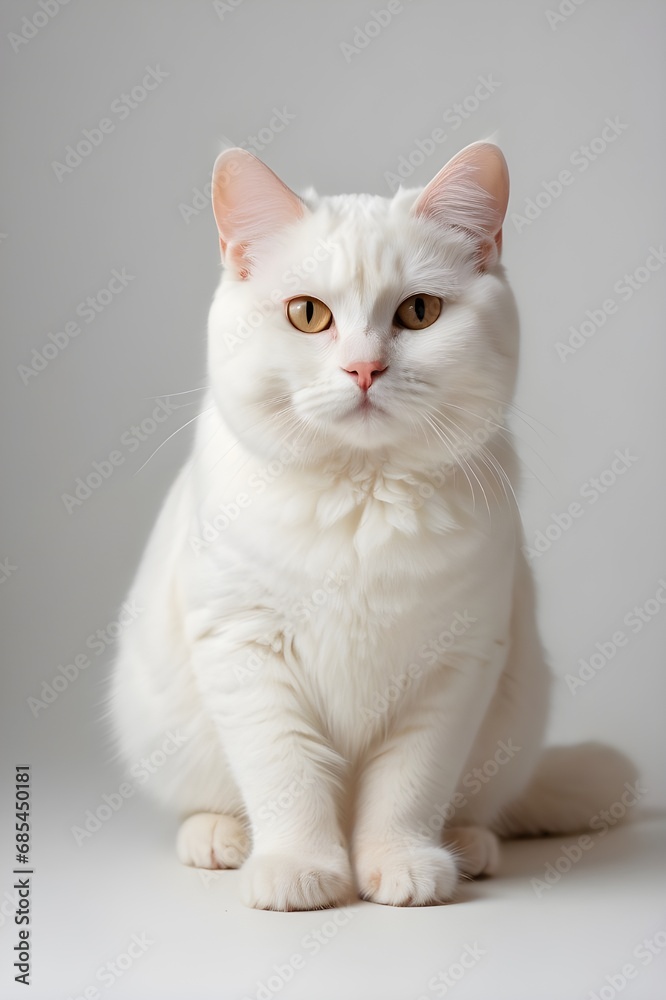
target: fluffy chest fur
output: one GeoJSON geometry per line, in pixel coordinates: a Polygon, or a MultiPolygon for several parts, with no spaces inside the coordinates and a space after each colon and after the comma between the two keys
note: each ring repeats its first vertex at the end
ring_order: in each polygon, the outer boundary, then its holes
{"type": "Polygon", "coordinates": [[[200,438],[207,446],[195,456],[186,484],[191,526],[184,546],[187,558],[193,644],[212,633],[215,637],[215,663],[208,667],[225,676],[229,692],[259,684],[268,649],[291,667],[291,682],[341,748],[352,756],[392,719],[398,705],[378,714],[374,709],[394,683],[403,685],[403,706],[422,693],[423,687],[445,678],[442,662],[463,664],[506,635],[507,590],[503,582],[513,563],[515,523],[486,480],[486,507],[480,479],[475,493],[467,479],[449,465],[414,472],[356,457],[347,462],[326,461],[316,468],[301,468],[297,448],[283,448],[277,458],[265,463],[233,444],[220,426],[216,445],[211,445],[215,415],[203,421],[200,438]],[[219,463],[226,462],[224,477],[219,474],[219,463]]]}

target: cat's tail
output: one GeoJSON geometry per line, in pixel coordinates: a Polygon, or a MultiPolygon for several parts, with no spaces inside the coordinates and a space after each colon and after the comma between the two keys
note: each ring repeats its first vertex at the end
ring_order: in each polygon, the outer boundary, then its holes
{"type": "Polygon", "coordinates": [[[639,782],[637,768],[624,754],[606,745],[590,742],[576,745],[553,747],[545,751],[530,784],[522,796],[504,808],[491,828],[500,836],[506,838],[527,836],[560,835],[592,829],[597,831],[620,822],[648,790],[639,782]]]}

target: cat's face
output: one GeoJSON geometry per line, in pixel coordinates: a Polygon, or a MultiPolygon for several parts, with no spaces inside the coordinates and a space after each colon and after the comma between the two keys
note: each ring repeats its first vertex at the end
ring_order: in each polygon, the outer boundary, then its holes
{"type": "Polygon", "coordinates": [[[495,147],[478,144],[487,161],[483,169],[470,168],[469,157],[458,170],[447,167],[423,192],[401,191],[392,199],[364,195],[298,199],[260,162],[243,151],[230,151],[217,160],[215,206],[226,268],[210,316],[210,363],[212,391],[226,421],[251,450],[266,456],[296,440],[306,462],[365,452],[384,462],[409,459],[417,468],[447,464],[461,451],[469,455],[475,448],[474,432],[481,428],[484,443],[501,420],[501,406],[511,398],[516,367],[517,325],[512,298],[498,264],[498,246],[508,190],[505,164],[495,147]]]}

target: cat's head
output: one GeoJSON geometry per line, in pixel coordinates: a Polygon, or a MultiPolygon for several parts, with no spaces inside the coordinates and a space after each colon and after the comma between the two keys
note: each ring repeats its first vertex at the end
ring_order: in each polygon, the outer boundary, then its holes
{"type": "Polygon", "coordinates": [[[262,162],[243,149],[227,149],[216,161],[213,178],[213,202],[225,270],[209,316],[209,360],[211,387],[224,420],[253,453],[272,457],[287,442],[297,441],[305,463],[358,457],[429,467],[451,463],[459,452],[474,453],[476,439],[485,443],[501,422],[502,405],[511,399],[517,364],[517,322],[514,304],[500,265],[501,229],[508,201],[508,172],[502,152],[490,143],[474,143],[451,160],[423,190],[400,190],[391,198],[367,195],[297,196],[262,162]]]}

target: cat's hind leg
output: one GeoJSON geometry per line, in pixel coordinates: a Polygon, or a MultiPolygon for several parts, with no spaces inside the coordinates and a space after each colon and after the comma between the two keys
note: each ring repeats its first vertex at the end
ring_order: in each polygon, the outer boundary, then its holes
{"type": "Polygon", "coordinates": [[[448,828],[444,832],[444,845],[452,854],[460,873],[469,877],[490,876],[496,874],[499,866],[500,856],[500,845],[498,837],[490,830],[484,827],[476,826],[448,828]]]}
{"type": "Polygon", "coordinates": [[[182,822],[177,837],[177,850],[178,858],[183,864],[206,869],[235,869],[241,866],[250,853],[250,840],[241,821],[233,816],[207,812],[194,813],[182,822]]]}

